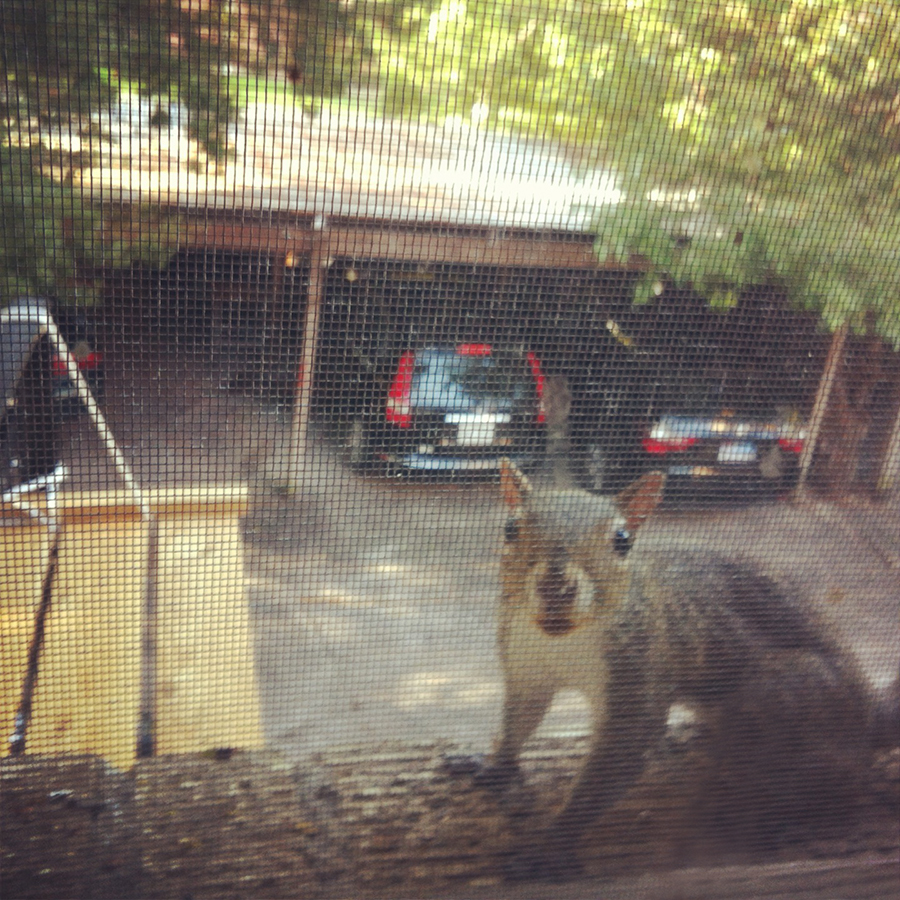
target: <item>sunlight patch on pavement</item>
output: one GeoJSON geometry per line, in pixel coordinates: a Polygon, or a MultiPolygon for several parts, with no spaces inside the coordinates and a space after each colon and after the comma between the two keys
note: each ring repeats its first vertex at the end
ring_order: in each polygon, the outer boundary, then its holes
{"type": "Polygon", "coordinates": [[[332,642],[339,643],[358,642],[360,638],[360,629],[359,624],[352,621],[345,617],[335,617],[320,615],[311,618],[310,623],[320,636],[332,642]]]}
{"type": "Polygon", "coordinates": [[[494,682],[477,680],[467,676],[462,677],[451,673],[437,671],[416,672],[401,681],[392,702],[397,706],[406,709],[429,706],[441,706],[449,708],[463,708],[481,704],[495,702],[502,694],[501,684],[494,682]]]}
{"type": "Polygon", "coordinates": [[[370,571],[376,574],[384,576],[399,576],[398,580],[407,586],[424,587],[434,587],[445,585],[448,580],[446,569],[433,567],[423,570],[422,564],[379,563],[370,567],[370,571]]]}

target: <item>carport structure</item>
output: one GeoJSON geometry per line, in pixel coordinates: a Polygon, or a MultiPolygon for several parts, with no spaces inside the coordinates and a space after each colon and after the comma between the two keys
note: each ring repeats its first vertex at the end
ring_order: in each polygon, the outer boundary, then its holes
{"type": "MultiPolygon", "coordinates": [[[[257,102],[248,106],[233,135],[232,158],[219,168],[186,173],[177,158],[160,153],[133,157],[120,166],[87,168],[79,174],[83,185],[112,201],[108,239],[146,241],[145,203],[168,223],[166,241],[178,254],[228,253],[258,260],[266,269],[265,283],[250,303],[264,343],[262,364],[280,369],[273,378],[292,382],[294,430],[289,482],[297,484],[323,348],[348,336],[329,330],[350,324],[328,318],[340,278],[357,307],[390,302],[376,275],[368,292],[353,291],[352,281],[367,268],[380,268],[409,283],[468,273],[464,290],[445,289],[443,303],[463,307],[473,294],[493,293],[494,314],[503,318],[540,319],[569,357],[558,360],[554,346],[546,363],[564,373],[597,367],[611,334],[630,337],[619,327],[644,261],[599,260],[594,249],[594,210],[620,200],[615,174],[582,167],[557,146],[496,133],[475,125],[435,125],[374,118],[353,107],[312,116],[294,107],[257,102]],[[510,277],[502,285],[492,273],[500,269],[510,277]]],[[[816,323],[807,315],[793,316],[777,291],[742,299],[745,315],[711,314],[731,321],[732,363],[748,348],[777,366],[793,353],[786,378],[797,380],[799,360],[802,386],[787,403],[817,412],[803,464],[812,466],[815,440],[827,418],[834,379],[824,379],[815,404],[812,397],[825,360],[824,345],[810,334],[816,323]]],[[[659,336],[669,331],[675,346],[689,344],[691,332],[705,329],[710,310],[664,290],[650,317],[659,336]]],[[[870,484],[886,488],[895,483],[900,459],[900,405],[882,415],[867,449],[881,460],[868,474],[870,484]]],[[[216,287],[209,296],[210,318],[227,318],[227,299],[215,297],[216,287]]],[[[896,366],[888,365],[874,383],[896,383],[896,366]]],[[[839,334],[831,354],[839,367],[845,346],[839,334]]],[[[693,366],[702,353],[683,363],[693,366]]]]}
{"type": "MultiPolygon", "coordinates": [[[[177,255],[171,260],[172,281],[189,283],[191,265],[204,293],[205,313],[221,340],[228,342],[227,319],[251,318],[261,344],[233,380],[277,383],[280,395],[294,399],[293,452],[288,481],[297,484],[312,410],[335,404],[334,386],[327,383],[328,368],[337,365],[343,373],[344,413],[353,415],[352,378],[367,378],[355,369],[361,356],[378,356],[390,330],[397,350],[402,340],[495,338],[530,342],[544,353],[549,372],[597,379],[617,353],[654,359],[645,375],[659,384],[693,367],[749,369],[737,375],[773,391],[776,402],[818,413],[812,433],[847,431],[840,412],[831,401],[835,372],[844,367],[847,382],[866,382],[877,397],[877,421],[867,426],[867,473],[859,485],[886,489],[896,482],[900,441],[900,403],[883,403],[899,381],[895,354],[887,348],[874,368],[865,364],[869,339],[836,334],[829,356],[832,376],[821,380],[828,342],[810,313],[792,311],[781,293],[766,289],[745,295],[736,311],[716,312],[690,293],[666,290],[649,306],[632,306],[633,289],[645,266],[636,257],[628,267],[596,258],[593,234],[580,230],[548,230],[484,225],[329,217],[319,213],[171,206],[166,212],[177,225],[177,255]],[[238,290],[237,304],[230,295],[241,268],[257,271],[255,286],[238,290]],[[199,259],[225,257],[225,273],[204,277],[199,259]],[[717,334],[718,350],[703,347],[710,332],[717,334]],[[638,332],[644,343],[632,342],[638,332]]],[[[141,208],[124,208],[113,218],[114,239],[139,237],[141,208]]],[[[809,441],[804,466],[812,466],[816,440],[809,441]]],[[[377,388],[370,371],[363,393],[377,388]]]]}
{"type": "MultiPolygon", "coordinates": [[[[311,406],[312,382],[326,309],[329,273],[335,266],[348,271],[358,262],[386,261],[401,267],[463,267],[472,273],[492,268],[581,271],[629,281],[620,265],[606,267],[597,260],[590,231],[591,205],[616,200],[613,178],[581,173],[558,149],[485,131],[420,125],[341,114],[308,117],[295,110],[279,110],[259,104],[247,112],[228,170],[185,183],[171,172],[143,169],[89,171],[83,177],[136,209],[115,217],[116,238],[140,238],[142,225],[137,203],[161,204],[177,222],[177,249],[182,252],[220,251],[265,256],[267,269],[266,330],[271,334],[284,333],[290,310],[285,309],[285,282],[304,281],[294,428],[295,468],[302,457],[311,406]],[[250,127],[275,122],[274,139],[266,141],[250,127]]],[[[512,314],[526,315],[520,299],[512,314]]]]}
{"type": "MultiPolygon", "coordinates": [[[[602,290],[609,296],[609,283],[626,283],[630,277],[618,267],[598,265],[591,235],[509,228],[366,221],[301,214],[178,209],[180,252],[216,250],[267,258],[267,276],[264,329],[273,336],[285,333],[292,310],[286,307],[292,295],[289,285],[302,283],[301,296],[293,295],[303,313],[299,327],[297,376],[294,409],[294,466],[301,465],[312,403],[313,381],[309,374],[318,370],[324,336],[322,329],[335,279],[344,279],[348,286],[367,268],[392,267],[398,277],[413,282],[419,269],[419,280],[435,278],[435,270],[450,267],[468,272],[471,283],[479,273],[503,268],[512,276],[525,270],[583,272],[580,294],[583,298],[602,290]]],[[[533,298],[530,310],[516,295],[514,285],[507,284],[508,296],[499,298],[503,313],[517,310],[520,317],[535,313],[533,298]]],[[[518,323],[508,322],[512,333],[518,323]]]]}

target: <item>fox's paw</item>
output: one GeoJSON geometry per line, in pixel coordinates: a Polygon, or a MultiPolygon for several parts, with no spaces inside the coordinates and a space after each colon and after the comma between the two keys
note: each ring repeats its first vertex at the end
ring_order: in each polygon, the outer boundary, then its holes
{"type": "Polygon", "coordinates": [[[486,755],[477,753],[469,754],[453,754],[445,753],[442,757],[442,766],[445,772],[452,777],[478,777],[479,773],[486,767],[486,755]]]}
{"type": "Polygon", "coordinates": [[[453,777],[471,777],[476,785],[498,794],[505,793],[509,788],[525,783],[517,763],[495,763],[483,754],[445,754],[442,758],[443,769],[453,777]]]}

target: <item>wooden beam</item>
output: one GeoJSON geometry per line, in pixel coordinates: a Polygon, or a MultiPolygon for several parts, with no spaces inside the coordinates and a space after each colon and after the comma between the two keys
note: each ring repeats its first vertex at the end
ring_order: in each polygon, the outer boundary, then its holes
{"type": "Polygon", "coordinates": [[[843,360],[845,344],[849,333],[849,326],[845,323],[835,331],[829,349],[823,373],[820,380],[809,424],[808,433],[801,456],[799,477],[794,493],[795,499],[803,499],[812,462],[838,373],[843,360]]]}
{"type": "Polygon", "coordinates": [[[326,270],[330,262],[329,243],[326,235],[317,244],[310,263],[308,288],[301,340],[301,356],[297,372],[290,443],[286,477],[284,487],[291,493],[296,492],[302,484],[307,457],[310,418],[313,384],[319,341],[319,326],[324,296],[326,270]]]}
{"type": "MultiPolygon", "coordinates": [[[[315,256],[326,243],[333,257],[415,260],[472,265],[523,266],[622,270],[629,266],[599,262],[593,249],[594,236],[584,234],[466,226],[420,225],[374,220],[330,219],[319,216],[280,214],[253,214],[246,211],[200,210],[163,210],[178,221],[177,243],[173,250],[214,248],[294,257],[315,256]]],[[[146,239],[146,227],[139,217],[120,213],[107,222],[109,239],[135,242],[146,239]]]]}
{"type": "MultiPolygon", "coordinates": [[[[209,516],[244,516],[249,508],[249,489],[244,483],[191,483],[144,490],[145,501],[153,514],[160,517],[200,515],[209,516]]],[[[57,511],[64,526],[84,521],[96,524],[141,517],[141,509],[131,492],[124,488],[92,491],[62,491],[57,494],[57,511]]],[[[25,513],[9,504],[0,503],[0,516],[25,517],[25,513]]],[[[36,510],[43,511],[43,497],[37,494],[29,504],[36,510]]]]}

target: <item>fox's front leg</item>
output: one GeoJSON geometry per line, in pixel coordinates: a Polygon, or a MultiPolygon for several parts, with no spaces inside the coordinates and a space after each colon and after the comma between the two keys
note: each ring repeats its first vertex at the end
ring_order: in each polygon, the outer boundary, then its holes
{"type": "Polygon", "coordinates": [[[513,880],[533,879],[564,880],[580,875],[582,871],[579,852],[586,830],[631,787],[644,769],[647,748],[665,728],[665,716],[645,718],[636,724],[633,709],[631,717],[612,716],[608,718],[602,736],[595,735],[590,751],[562,809],[549,825],[532,835],[506,868],[507,877],[513,880]]]}
{"type": "Polygon", "coordinates": [[[570,844],[577,845],[590,825],[623,796],[639,777],[645,768],[648,750],[655,746],[665,730],[665,715],[645,709],[631,708],[627,715],[609,715],[601,735],[595,735],[590,751],[576,779],[566,803],[552,824],[553,835],[570,844]]]}

